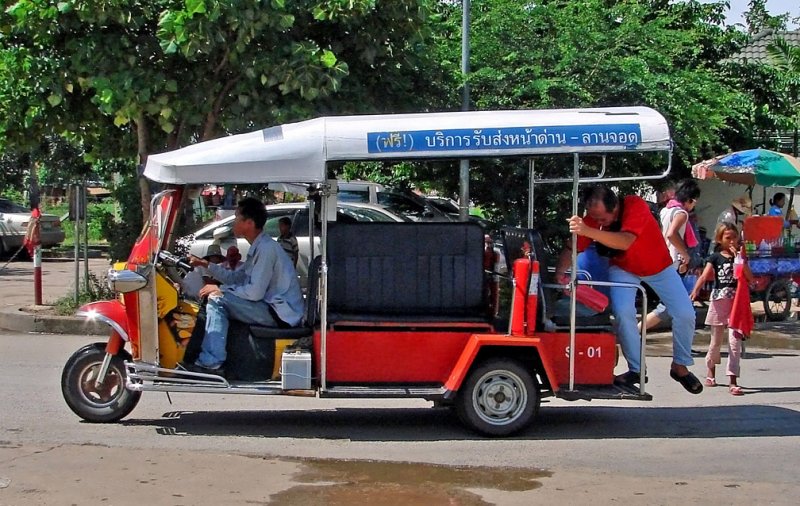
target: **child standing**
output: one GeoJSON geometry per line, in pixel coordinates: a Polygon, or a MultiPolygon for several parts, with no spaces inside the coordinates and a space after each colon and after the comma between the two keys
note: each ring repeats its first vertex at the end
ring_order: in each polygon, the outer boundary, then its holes
{"type": "MultiPolygon", "coordinates": [[[[724,333],[727,328],[729,350],[727,366],[727,374],[730,380],[729,391],[732,395],[744,395],[737,381],[740,371],[740,362],[742,343],[740,336],[729,328],[729,320],[737,287],[737,280],[734,274],[734,260],[738,252],[739,234],[737,227],[731,223],[724,222],[718,225],[715,234],[715,242],[720,246],[719,251],[712,254],[708,260],[689,297],[695,300],[703,284],[711,280],[713,275],[714,284],[710,299],[709,309],[704,324],[711,326],[711,340],[706,357],[707,371],[705,385],[711,387],[716,386],[715,366],[721,362],[720,350],[724,333]]],[[[746,262],[743,266],[743,275],[748,283],[752,281],[752,274],[746,262]]]]}

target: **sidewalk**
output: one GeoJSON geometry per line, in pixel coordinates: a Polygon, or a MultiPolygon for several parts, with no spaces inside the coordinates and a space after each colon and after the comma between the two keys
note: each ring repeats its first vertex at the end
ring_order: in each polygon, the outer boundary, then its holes
{"type": "MultiPolygon", "coordinates": [[[[33,279],[33,261],[15,261],[8,264],[5,269],[0,270],[0,286],[2,286],[2,296],[0,300],[0,329],[22,332],[61,333],[66,334],[96,334],[103,335],[108,333],[107,326],[99,324],[87,324],[83,319],[50,315],[49,308],[59,299],[66,296],[74,296],[75,278],[75,262],[71,259],[44,258],[42,264],[42,301],[44,306],[34,306],[35,298],[33,279]]],[[[107,258],[88,258],[89,271],[100,281],[104,282],[110,263],[107,258]]],[[[81,259],[79,266],[79,281],[83,284],[85,264],[81,259]]],[[[7,259],[1,259],[0,268],[6,263],[7,259]]]]}

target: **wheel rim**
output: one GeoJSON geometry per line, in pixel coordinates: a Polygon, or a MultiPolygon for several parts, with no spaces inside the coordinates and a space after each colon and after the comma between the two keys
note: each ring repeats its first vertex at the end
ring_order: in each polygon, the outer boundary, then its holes
{"type": "Polygon", "coordinates": [[[104,381],[100,386],[95,385],[102,363],[94,363],[86,366],[81,372],[79,376],[79,392],[83,399],[88,403],[97,407],[105,407],[114,403],[124,392],[124,384],[122,376],[117,369],[112,366],[108,368],[104,381]]]}
{"type": "Polygon", "coordinates": [[[485,422],[494,425],[506,425],[517,419],[526,407],[528,402],[528,394],[521,378],[512,372],[505,371],[491,371],[480,378],[475,387],[472,398],[475,413],[485,422]]]}
{"type": "Polygon", "coordinates": [[[767,295],[767,304],[771,313],[777,315],[783,314],[784,312],[788,311],[790,304],[789,297],[788,286],[783,284],[772,287],[767,295]]]}

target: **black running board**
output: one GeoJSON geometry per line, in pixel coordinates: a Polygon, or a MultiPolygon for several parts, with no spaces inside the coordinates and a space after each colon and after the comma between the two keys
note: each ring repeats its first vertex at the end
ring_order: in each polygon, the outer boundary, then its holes
{"type": "Polygon", "coordinates": [[[640,394],[638,387],[613,385],[575,385],[574,390],[569,390],[569,385],[562,385],[555,394],[556,397],[571,401],[578,400],[606,399],[621,400],[633,400],[650,401],[654,397],[648,393],[640,394]]]}

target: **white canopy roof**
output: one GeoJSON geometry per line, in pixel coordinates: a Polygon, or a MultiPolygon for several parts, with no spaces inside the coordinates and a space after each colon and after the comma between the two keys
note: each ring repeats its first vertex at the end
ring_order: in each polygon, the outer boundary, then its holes
{"type": "Polygon", "coordinates": [[[645,107],[592,109],[488,111],[325,117],[207,141],[173,151],[149,156],[144,175],[157,182],[183,184],[224,183],[325,182],[327,162],[390,159],[441,159],[476,158],[565,153],[600,153],[628,151],[668,151],[672,146],[667,122],[658,112],[645,107]]]}

